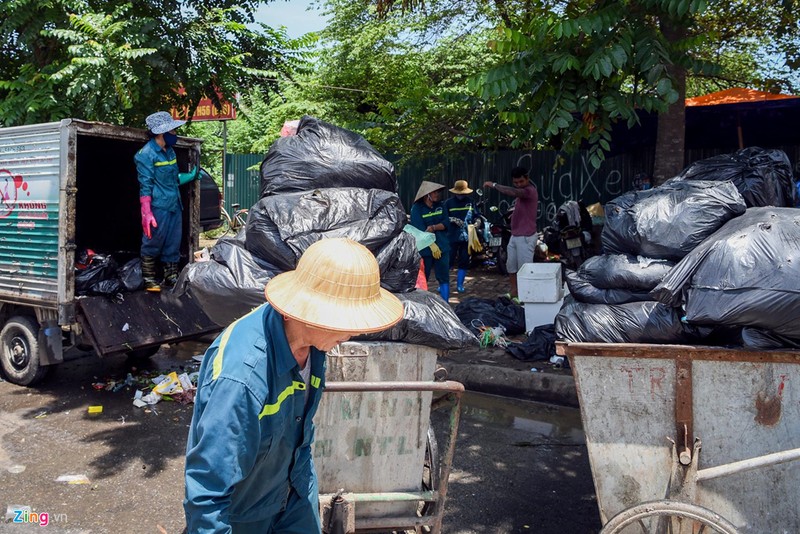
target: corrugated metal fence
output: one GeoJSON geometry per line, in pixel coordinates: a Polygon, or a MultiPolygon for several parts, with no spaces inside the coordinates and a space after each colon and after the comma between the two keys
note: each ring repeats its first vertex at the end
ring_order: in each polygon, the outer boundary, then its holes
{"type": "MultiPolygon", "coordinates": [[[[604,203],[631,189],[634,176],[640,173],[652,175],[655,149],[646,149],[609,158],[597,170],[589,164],[587,152],[569,154],[552,151],[510,151],[466,153],[456,158],[435,157],[417,160],[397,167],[398,192],[405,207],[409,210],[419,184],[424,180],[438,182],[450,188],[456,180],[465,179],[473,189],[480,188],[485,181],[496,181],[502,184],[511,185],[510,172],[517,165],[530,169],[530,176],[539,191],[539,212],[538,227],[542,228],[551,222],[559,206],[569,200],[582,200],[588,205],[597,202],[604,203]]],[[[238,203],[244,207],[251,207],[259,199],[260,181],[258,167],[264,156],[249,154],[245,155],[228,155],[226,162],[228,173],[224,191],[227,206],[231,203],[238,203]],[[254,170],[246,170],[254,166],[254,170]]],[[[734,152],[726,149],[693,149],[686,152],[686,164],[716,155],[734,152]]],[[[788,154],[796,174],[800,174],[800,147],[779,147],[788,154]]],[[[493,190],[488,190],[487,205],[496,205],[503,200],[510,201],[511,197],[504,197],[493,190]]]]}

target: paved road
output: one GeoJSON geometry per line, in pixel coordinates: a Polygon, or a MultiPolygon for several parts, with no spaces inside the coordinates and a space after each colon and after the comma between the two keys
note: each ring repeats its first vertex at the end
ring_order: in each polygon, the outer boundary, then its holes
{"type": "MultiPolygon", "coordinates": [[[[205,343],[184,343],[172,349],[163,349],[147,364],[134,369],[124,356],[100,360],[93,356],[73,360],[59,366],[37,391],[2,382],[0,389],[0,511],[10,506],[30,506],[34,511],[49,513],[48,532],[79,533],[179,533],[184,525],[182,509],[184,447],[192,408],[172,402],[159,402],[156,413],[132,406],[133,390],[107,391],[93,389],[92,383],[124,378],[127,372],[192,370],[191,356],[203,352],[205,343]],[[62,475],[85,475],[89,484],[69,484],[55,480],[62,475]],[[89,406],[103,406],[102,414],[89,415],[89,406]]],[[[576,411],[525,403],[475,401],[465,406],[445,519],[446,533],[569,532],[596,533],[599,523],[585,447],[576,426],[576,411]]],[[[32,525],[0,524],[0,532],[42,532],[32,525]]],[[[443,423],[437,415],[435,426],[443,423]]]]}

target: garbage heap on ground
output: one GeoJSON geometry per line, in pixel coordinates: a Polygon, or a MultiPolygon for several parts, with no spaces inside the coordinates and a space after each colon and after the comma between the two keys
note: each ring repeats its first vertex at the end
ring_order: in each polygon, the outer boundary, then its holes
{"type": "Polygon", "coordinates": [[[409,220],[397,192],[397,182],[393,165],[385,159],[360,135],[306,115],[300,120],[295,133],[280,137],[270,148],[261,165],[261,199],[250,208],[246,226],[234,238],[221,238],[210,251],[210,260],[187,265],[181,273],[176,290],[191,292],[211,319],[221,326],[226,326],[265,302],[264,287],[277,274],[294,269],[300,256],[312,243],[325,238],[350,238],[362,244],[375,254],[381,273],[381,285],[398,296],[404,305],[404,318],[390,330],[358,338],[368,340],[404,341],[444,349],[455,349],[477,343],[477,338],[463,326],[447,304],[438,295],[415,288],[420,262],[414,237],[403,230],[409,220]]]}
{"type": "Polygon", "coordinates": [[[789,160],[783,151],[751,148],[697,162],[659,187],[626,193],[605,205],[606,221],[602,234],[603,255],[590,258],[575,271],[567,271],[565,275],[570,294],[555,320],[557,339],[575,342],[707,344],[746,347],[756,349],[800,348],[800,210],[796,209],[797,193],[789,160]]]}

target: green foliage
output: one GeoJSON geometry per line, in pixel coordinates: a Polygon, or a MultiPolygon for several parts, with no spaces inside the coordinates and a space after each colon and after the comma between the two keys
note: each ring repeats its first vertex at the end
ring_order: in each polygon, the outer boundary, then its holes
{"type": "MultiPolygon", "coordinates": [[[[472,79],[470,86],[494,111],[483,115],[473,124],[472,135],[479,136],[498,130],[498,123],[512,135],[511,145],[572,150],[588,145],[592,164],[599,167],[610,147],[612,127],[622,121],[630,127],[637,124],[639,111],[666,113],[684,94],[685,88],[675,75],[678,68],[689,75],[689,87],[694,91],[705,91],[711,83],[748,86],[760,80],[757,53],[764,50],[769,37],[783,32],[785,44],[798,39],[798,12],[790,16],[795,31],[786,33],[787,11],[780,8],[781,0],[769,1],[765,13],[743,1],[711,2],[713,9],[706,10],[710,2],[699,0],[615,0],[603,2],[572,0],[560,4],[557,10],[546,10],[525,25],[499,27],[489,47],[501,58],[499,63],[472,79]],[[730,23],[738,30],[723,36],[720,30],[730,23]],[[766,20],[773,20],[772,26],[763,26],[766,20]]],[[[790,45],[783,48],[787,58],[794,57],[790,45]]]]}
{"type": "Polygon", "coordinates": [[[289,40],[284,32],[263,26],[254,31],[244,24],[252,21],[252,11],[261,1],[199,0],[151,0],[132,2],[113,0],[100,3],[77,0],[9,0],[0,21],[0,124],[9,125],[57,120],[70,116],[91,120],[141,125],[145,116],[156,110],[185,105],[192,111],[201,98],[209,97],[218,102],[219,94],[232,102],[237,94],[253,89],[271,91],[277,88],[276,77],[291,75],[305,65],[303,47],[309,43],[289,40]]]}

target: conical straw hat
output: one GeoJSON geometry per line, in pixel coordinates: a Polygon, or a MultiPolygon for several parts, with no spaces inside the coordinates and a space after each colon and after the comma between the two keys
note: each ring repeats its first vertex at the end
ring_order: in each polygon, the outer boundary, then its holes
{"type": "Polygon", "coordinates": [[[428,194],[438,190],[445,189],[444,185],[433,182],[427,181],[423,181],[420,185],[415,197],[414,202],[416,202],[421,198],[428,194]]]}
{"type": "Polygon", "coordinates": [[[457,180],[455,183],[453,188],[449,190],[451,193],[458,194],[471,194],[473,191],[473,189],[469,188],[467,181],[463,180],[457,180]]]}
{"type": "Polygon", "coordinates": [[[301,257],[295,270],[278,275],[268,282],[265,290],[266,298],[280,313],[309,325],[333,331],[364,333],[383,331],[396,323],[403,317],[403,305],[397,297],[380,287],[380,273],[377,261],[372,253],[364,246],[352,240],[343,238],[321,239],[311,245],[301,257]]]}

